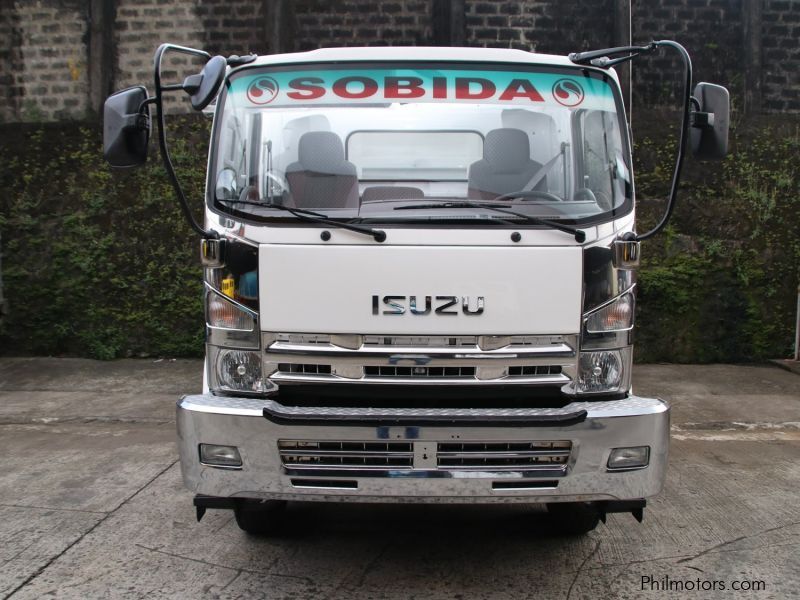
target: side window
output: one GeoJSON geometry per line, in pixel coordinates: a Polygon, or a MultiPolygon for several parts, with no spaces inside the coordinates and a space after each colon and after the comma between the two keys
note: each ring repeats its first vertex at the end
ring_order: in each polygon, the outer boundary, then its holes
{"type": "Polygon", "coordinates": [[[591,193],[586,192],[581,196],[595,199],[601,209],[608,210],[621,203],[630,192],[631,180],[629,170],[621,153],[622,142],[615,114],[604,111],[585,111],[580,118],[582,153],[582,164],[581,181],[577,188],[589,189],[591,193]]]}
{"type": "Polygon", "coordinates": [[[240,192],[247,184],[247,150],[245,140],[241,133],[243,129],[237,116],[231,115],[226,118],[220,136],[220,160],[218,164],[217,185],[217,197],[226,199],[237,198],[240,192]]]}
{"type": "Polygon", "coordinates": [[[612,184],[610,168],[613,163],[613,157],[609,156],[609,148],[616,147],[613,140],[608,139],[608,129],[605,122],[605,113],[601,111],[588,111],[583,115],[582,126],[583,166],[583,178],[582,187],[590,189],[596,196],[599,192],[610,198],[612,193],[612,184]]]}

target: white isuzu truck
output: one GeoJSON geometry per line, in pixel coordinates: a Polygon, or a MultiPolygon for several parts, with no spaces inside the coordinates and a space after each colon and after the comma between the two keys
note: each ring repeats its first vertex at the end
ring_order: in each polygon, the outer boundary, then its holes
{"type": "Polygon", "coordinates": [[[543,503],[563,530],[582,534],[611,512],[630,512],[641,521],[646,499],[660,492],[667,470],[670,407],[661,400],[636,396],[631,388],[634,311],[640,242],[664,227],[675,201],[685,146],[700,157],[719,158],[727,151],[728,98],[726,89],[702,82],[691,92],[691,60],[679,43],[665,41],[559,57],[513,50],[469,48],[340,48],[284,55],[213,57],[201,51],[164,43],[155,54],[155,96],[140,85],[111,95],[105,106],[105,156],[113,166],[128,167],[145,162],[153,111],[163,160],[187,217],[200,235],[205,286],[206,354],[202,394],[184,396],[177,404],[178,443],[184,483],[194,494],[198,520],[208,508],[233,508],[239,527],[253,534],[273,531],[287,501],[543,503]],[[664,48],[677,50],[685,65],[683,113],[673,181],[664,217],[653,231],[636,235],[631,145],[615,64],[664,48]],[[163,95],[177,91],[188,93],[195,109],[214,112],[203,223],[196,222],[171,163],[164,125],[163,95]],[[203,71],[173,85],[161,82],[162,59],[171,52],[205,59],[203,71]]]}

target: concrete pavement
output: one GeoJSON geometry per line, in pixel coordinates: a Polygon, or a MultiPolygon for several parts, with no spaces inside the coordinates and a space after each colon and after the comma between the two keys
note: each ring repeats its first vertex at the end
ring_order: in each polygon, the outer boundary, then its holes
{"type": "Polygon", "coordinates": [[[200,361],[118,361],[106,363],[75,359],[0,359],[0,598],[121,598],[637,598],[682,597],[680,593],[656,590],[644,581],[717,582],[715,591],[689,591],[685,597],[721,598],[738,597],[779,598],[800,597],[800,500],[800,376],[776,367],[639,365],[634,376],[636,393],[669,399],[673,406],[673,445],[666,490],[648,505],[642,526],[627,515],[610,515],[608,524],[580,539],[553,536],[542,511],[524,506],[295,505],[286,514],[295,527],[291,537],[256,539],[239,532],[228,511],[209,511],[201,523],[196,523],[189,493],[182,488],[175,454],[173,412],[177,395],[200,389],[200,361]],[[731,591],[734,582],[764,582],[764,591],[731,591]]]}

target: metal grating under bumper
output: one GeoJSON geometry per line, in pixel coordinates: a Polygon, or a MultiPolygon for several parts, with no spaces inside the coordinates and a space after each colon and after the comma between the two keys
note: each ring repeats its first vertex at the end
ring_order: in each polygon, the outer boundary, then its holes
{"type": "Polygon", "coordinates": [[[542,386],[563,386],[573,380],[577,366],[577,335],[483,336],[402,336],[263,333],[264,370],[271,380],[279,384],[330,383],[457,385],[515,384],[542,386]]]}

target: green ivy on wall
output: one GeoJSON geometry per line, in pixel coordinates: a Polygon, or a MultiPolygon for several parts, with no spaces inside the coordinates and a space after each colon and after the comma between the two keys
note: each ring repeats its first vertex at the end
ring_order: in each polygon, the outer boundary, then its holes
{"type": "MultiPolygon", "coordinates": [[[[71,125],[8,128],[0,154],[2,186],[6,192],[0,202],[4,251],[3,273],[9,313],[0,333],[0,346],[4,354],[68,354],[105,359],[138,355],[197,356],[202,355],[203,331],[201,283],[197,241],[180,212],[154,144],[145,168],[112,172],[102,157],[101,134],[97,129],[71,125]]],[[[189,118],[178,123],[173,148],[177,166],[190,198],[201,204],[209,123],[189,118]]]]}
{"type": "MultiPolygon", "coordinates": [[[[113,173],[102,159],[101,132],[95,127],[71,124],[27,126],[7,125],[0,132],[0,218],[5,289],[9,313],[0,330],[0,352],[7,355],[41,354],[86,356],[105,359],[127,356],[200,356],[203,350],[203,326],[198,241],[180,212],[154,144],[145,168],[113,173]]],[[[780,116],[739,127],[733,132],[730,157],[719,163],[697,163],[688,158],[678,208],[665,234],[643,244],[643,264],[639,274],[636,356],[639,361],[702,362],[757,360],[791,354],[800,253],[800,194],[796,156],[800,156],[800,121],[780,116]]],[[[653,114],[647,123],[641,118],[636,126],[636,178],[640,231],[644,231],[660,216],[672,169],[672,140],[663,137],[663,124],[673,120],[653,114]]],[[[199,209],[204,185],[209,123],[198,117],[177,120],[171,135],[178,172],[190,198],[199,209]]]]}
{"type": "MultiPolygon", "coordinates": [[[[800,156],[800,121],[780,116],[740,126],[732,134],[730,155],[720,163],[700,163],[687,158],[678,207],[666,233],[643,244],[643,262],[639,275],[636,358],[641,361],[696,362],[744,361],[788,357],[792,351],[797,287],[800,274],[800,188],[796,156],[800,156]]],[[[673,139],[665,141],[640,125],[636,159],[640,230],[644,230],[662,213],[663,203],[644,200],[665,195],[671,175],[673,139]]],[[[655,118],[651,129],[657,130],[666,120],[655,118]]]]}

